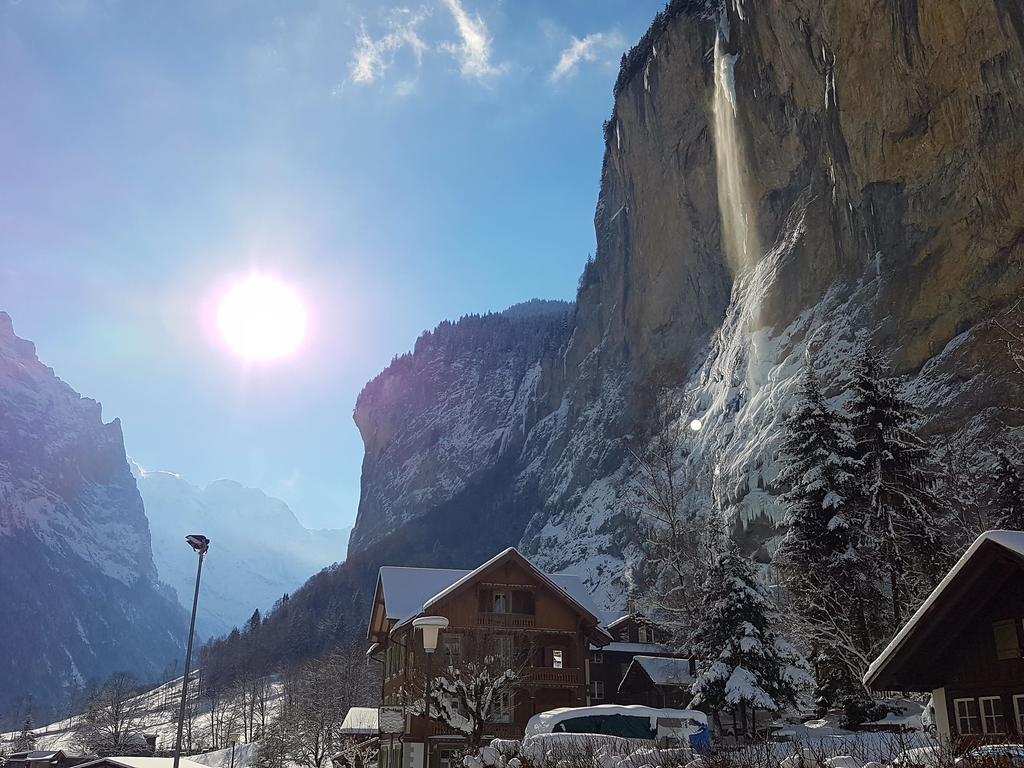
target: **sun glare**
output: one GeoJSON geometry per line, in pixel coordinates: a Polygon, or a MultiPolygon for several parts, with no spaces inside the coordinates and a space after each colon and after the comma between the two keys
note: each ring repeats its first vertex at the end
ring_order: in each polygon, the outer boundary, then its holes
{"type": "Polygon", "coordinates": [[[220,302],[217,313],[217,325],[224,340],[235,353],[248,360],[270,360],[285,357],[295,352],[305,337],[306,329],[306,310],[296,293],[286,285],[275,279],[264,275],[254,275],[230,288],[220,302]]]}

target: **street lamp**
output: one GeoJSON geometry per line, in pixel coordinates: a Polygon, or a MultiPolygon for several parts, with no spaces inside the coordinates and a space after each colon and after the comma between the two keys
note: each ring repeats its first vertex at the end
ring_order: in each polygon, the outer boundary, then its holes
{"type": "Polygon", "coordinates": [[[236,733],[232,733],[228,736],[228,740],[231,746],[231,753],[230,768],[234,768],[235,749],[240,739],[240,735],[236,733]]]}
{"type": "Polygon", "coordinates": [[[426,731],[424,739],[423,768],[429,768],[429,741],[431,728],[430,723],[430,702],[432,678],[431,673],[431,663],[432,657],[437,648],[439,632],[449,626],[449,621],[446,617],[436,616],[425,616],[414,619],[413,626],[422,630],[422,637],[424,649],[426,656],[426,669],[425,704],[424,715],[426,722],[426,731]]]}
{"type": "Polygon", "coordinates": [[[198,555],[198,565],[187,646],[183,682],[173,761],[173,768],[179,768],[180,753],[190,669],[190,665],[201,575],[203,561],[208,550],[210,541],[205,535],[187,535],[186,541],[198,555]]]}

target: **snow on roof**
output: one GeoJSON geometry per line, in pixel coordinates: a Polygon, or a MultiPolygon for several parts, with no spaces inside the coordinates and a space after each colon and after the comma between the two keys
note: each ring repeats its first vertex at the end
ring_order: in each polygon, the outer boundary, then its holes
{"type": "Polygon", "coordinates": [[[599,610],[598,616],[602,624],[606,629],[610,629],[631,616],[631,614],[621,609],[610,609],[608,610],[599,610]]]}
{"type": "Polygon", "coordinates": [[[539,575],[565,594],[569,599],[585,611],[599,618],[599,612],[580,576],[566,573],[546,574],[539,570],[514,548],[508,548],[472,571],[459,569],[441,569],[389,566],[381,566],[379,576],[383,592],[387,619],[396,621],[395,629],[404,625],[423,612],[432,604],[440,600],[503,557],[513,552],[534,568],[539,575]]]}
{"type": "Polygon", "coordinates": [[[652,730],[657,727],[657,720],[663,718],[690,719],[707,726],[707,716],[703,713],[695,710],[661,709],[637,705],[596,705],[587,707],[561,708],[550,710],[533,716],[528,722],[525,733],[525,737],[554,732],[555,727],[563,721],[577,718],[607,715],[621,715],[649,718],[652,730]]]}
{"type": "Polygon", "coordinates": [[[345,717],[340,730],[342,734],[354,735],[373,734],[378,733],[378,709],[374,707],[351,707],[345,717]]]}
{"type": "Polygon", "coordinates": [[[907,622],[893,638],[885,649],[870,665],[863,679],[864,684],[868,686],[917,626],[922,618],[932,607],[946,589],[984,543],[991,542],[1009,551],[1024,559],[1024,532],[1000,530],[990,530],[981,534],[971,545],[907,622]]]}
{"type": "MultiPolygon", "coordinates": [[[[173,764],[173,757],[155,757],[111,756],[81,764],[76,768],[87,768],[87,766],[97,766],[110,764],[124,768],[171,768],[173,764]]],[[[180,758],[179,763],[180,768],[205,768],[201,764],[185,758],[180,758]]]]}
{"type": "Polygon", "coordinates": [[[442,569],[389,566],[381,566],[379,573],[385,601],[386,617],[390,620],[402,620],[410,615],[419,613],[430,599],[468,575],[470,571],[458,569],[442,569]]]}
{"type": "Polygon", "coordinates": [[[628,675],[634,665],[639,665],[655,685],[687,685],[694,680],[690,672],[690,660],[685,658],[644,656],[640,655],[634,657],[629,669],[624,677],[628,675]]]}
{"type": "Polygon", "coordinates": [[[614,641],[602,647],[591,646],[592,650],[638,654],[667,654],[671,652],[667,646],[651,643],[638,643],[619,641],[614,641]]]}

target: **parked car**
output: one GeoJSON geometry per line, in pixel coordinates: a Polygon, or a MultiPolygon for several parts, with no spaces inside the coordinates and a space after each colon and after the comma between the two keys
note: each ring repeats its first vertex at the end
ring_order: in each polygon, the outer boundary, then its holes
{"type": "Polygon", "coordinates": [[[696,752],[709,752],[711,747],[710,732],[706,715],[695,710],[661,709],[633,705],[599,705],[588,707],[556,709],[533,716],[527,724],[526,737],[549,733],[568,733],[602,735],[655,742],[660,746],[672,747],[682,745],[696,752]]]}
{"type": "Polygon", "coordinates": [[[993,744],[979,746],[971,749],[956,760],[956,765],[965,768],[1024,768],[1024,744],[993,744]]]}

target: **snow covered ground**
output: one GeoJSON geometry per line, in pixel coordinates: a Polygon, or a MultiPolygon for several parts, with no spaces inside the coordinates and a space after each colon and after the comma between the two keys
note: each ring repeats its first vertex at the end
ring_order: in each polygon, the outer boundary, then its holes
{"type": "MultiPolygon", "coordinates": [[[[138,731],[146,735],[156,735],[156,748],[158,752],[167,752],[173,749],[176,735],[177,715],[183,678],[176,678],[139,695],[131,701],[139,706],[138,731]]],[[[71,753],[81,752],[81,746],[76,731],[79,715],[33,729],[37,750],[64,750],[71,753]]],[[[209,705],[201,700],[192,708],[191,722],[194,746],[200,751],[211,746],[209,733],[211,717],[209,705]]],[[[190,756],[192,761],[214,768],[229,768],[231,747],[190,756]]],[[[236,745],[234,768],[247,768],[256,755],[256,744],[241,743],[236,745]]],[[[268,701],[269,719],[273,717],[279,703],[282,685],[271,681],[268,701]]],[[[0,734],[0,742],[13,738],[17,732],[0,734]]]]}

